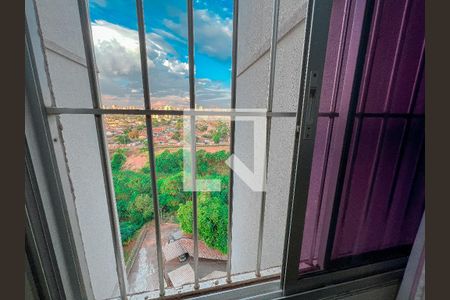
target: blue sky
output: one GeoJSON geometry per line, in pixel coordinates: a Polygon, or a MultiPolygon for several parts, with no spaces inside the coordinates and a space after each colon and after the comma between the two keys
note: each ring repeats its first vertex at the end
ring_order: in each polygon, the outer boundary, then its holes
{"type": "MultiPolygon", "coordinates": [[[[143,106],[142,85],[141,80],[135,0],[90,0],[90,15],[97,63],[99,70],[100,87],[104,104],[143,106]]],[[[179,107],[187,107],[189,100],[188,76],[186,0],[144,0],[144,10],[146,27],[147,49],[152,103],[154,107],[166,104],[179,107]]],[[[230,99],[231,38],[232,34],[232,0],[194,0],[195,61],[196,67],[196,99],[198,104],[205,107],[229,107],[230,99]]]]}

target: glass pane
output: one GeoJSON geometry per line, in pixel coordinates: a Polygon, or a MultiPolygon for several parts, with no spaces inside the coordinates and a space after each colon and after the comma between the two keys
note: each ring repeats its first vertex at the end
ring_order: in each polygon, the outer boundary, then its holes
{"type": "Polygon", "coordinates": [[[300,272],[312,271],[323,268],[327,249],[327,241],[334,200],[334,192],[338,181],[339,169],[341,159],[349,106],[352,90],[360,39],[365,8],[365,3],[356,1],[337,1],[333,3],[329,28],[325,62],[323,72],[315,139],[312,161],[308,199],[306,209],[299,268],[300,272]]]}
{"type": "Polygon", "coordinates": [[[344,259],[350,256],[368,257],[387,249],[403,255],[408,254],[418,228],[424,208],[424,113],[413,114],[417,108],[423,106],[424,100],[423,86],[424,34],[424,16],[423,1],[413,1],[410,6],[406,1],[386,2],[375,2],[382,12],[374,22],[378,22],[377,26],[372,26],[370,35],[379,37],[376,47],[369,48],[371,54],[366,57],[365,66],[373,66],[362,79],[361,88],[367,92],[358,98],[358,106],[355,124],[352,129],[351,145],[344,184],[341,198],[332,259],[344,259]]]}

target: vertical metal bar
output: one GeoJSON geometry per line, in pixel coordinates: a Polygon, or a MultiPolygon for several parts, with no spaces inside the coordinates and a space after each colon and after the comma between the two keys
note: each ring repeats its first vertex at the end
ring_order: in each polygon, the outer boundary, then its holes
{"type": "MultiPolygon", "coordinates": [[[[262,191],[260,215],[259,227],[258,244],[257,253],[256,276],[260,278],[263,238],[263,232],[265,212],[266,194],[266,188],[268,173],[268,164],[270,144],[271,121],[271,117],[267,115],[266,134],[266,153],[264,163],[264,173],[263,191],[262,191]]],[[[267,108],[268,113],[272,111],[274,86],[275,73],[276,55],[278,35],[278,21],[280,0],[274,0],[273,10],[272,31],[270,50],[270,58],[269,81],[268,89],[267,108]]]]}
{"type": "MultiPolygon", "coordinates": [[[[159,283],[160,295],[164,296],[165,292],[164,281],[164,269],[162,251],[161,231],[160,224],[160,211],[158,197],[156,172],[155,157],[154,149],[153,134],[151,114],[146,114],[145,117],[146,123],[148,147],[150,167],[152,194],[155,218],[155,227],[156,239],[159,283]]],[[[141,65],[142,81],[143,85],[144,103],[145,109],[151,110],[150,97],[150,91],[149,82],[147,61],[146,42],[144,17],[143,0],[136,0],[138,22],[139,40],[141,65]]]]}
{"type": "MultiPolygon", "coordinates": [[[[321,177],[319,195],[316,207],[317,214],[315,218],[313,230],[313,239],[311,243],[310,250],[309,264],[313,267],[314,261],[314,253],[317,244],[318,230],[321,214],[321,210],[324,194],[326,171],[328,169],[328,165],[334,128],[335,118],[329,118],[329,128],[327,131],[325,150],[325,155],[323,169],[324,170],[321,177]]],[[[332,99],[331,113],[335,113],[337,108],[338,94],[341,83],[342,67],[343,63],[347,36],[350,17],[349,18],[350,13],[349,13],[351,1],[350,0],[346,0],[344,6],[344,19],[341,27],[339,39],[339,46],[337,56],[338,61],[335,70],[335,76],[333,86],[331,99],[332,99]]]]}
{"type": "MultiPolygon", "coordinates": [[[[127,300],[127,283],[123,252],[121,241],[120,230],[113,183],[111,173],[109,156],[106,139],[104,134],[103,119],[102,115],[94,115],[98,140],[100,156],[101,158],[105,189],[108,203],[108,211],[110,218],[114,252],[118,276],[120,295],[121,299],[127,300]]],[[[87,4],[85,0],[78,0],[83,39],[85,50],[87,68],[92,98],[93,108],[101,108],[101,104],[98,81],[95,64],[95,57],[92,42],[92,35],[90,25],[89,14],[87,4]]]]}
{"type": "MultiPolygon", "coordinates": [[[[194,249],[194,289],[199,289],[198,262],[198,208],[196,186],[196,147],[195,124],[195,115],[193,114],[190,118],[190,127],[191,165],[192,187],[193,215],[193,227],[194,249]]],[[[187,0],[188,37],[188,55],[189,77],[190,110],[195,110],[195,72],[194,49],[194,35],[193,4],[192,0],[187,0]]]]}
{"type": "MultiPolygon", "coordinates": [[[[238,34],[239,0],[234,0],[233,5],[233,27],[232,46],[232,50],[231,93],[231,108],[233,111],[236,107],[236,88],[237,66],[237,56],[238,38],[238,34]]],[[[231,165],[230,170],[229,181],[228,204],[228,232],[227,247],[228,251],[227,262],[227,282],[231,284],[231,269],[232,247],[232,223],[233,201],[233,195],[234,173],[233,168],[232,161],[230,161],[231,165]]],[[[230,155],[233,155],[235,146],[234,140],[235,128],[235,121],[234,117],[231,117],[230,124],[230,155]]]]}
{"type": "MultiPolygon", "coordinates": [[[[294,219],[294,215],[298,214],[294,206],[295,186],[296,182],[298,153],[300,149],[300,136],[301,116],[303,108],[302,99],[305,99],[306,82],[305,78],[308,70],[311,44],[312,28],[312,23],[314,0],[308,2],[305,27],[303,51],[300,87],[299,92],[299,98],[296,119],[296,128],[294,138],[294,143],[292,160],[291,164],[290,185],[285,235],[281,275],[281,287],[283,291],[283,295],[287,294],[292,285],[294,285],[297,279],[300,262],[300,255],[298,249],[301,249],[303,229],[300,229],[302,233],[299,237],[295,231],[297,228],[293,226],[294,219]],[[297,242],[298,247],[292,247],[293,242],[297,242]],[[291,248],[295,248],[294,252],[291,248]]],[[[304,216],[303,219],[297,218],[304,229],[304,216]]],[[[303,215],[300,211],[300,217],[303,215]]],[[[306,207],[302,210],[306,211],[306,207]]]]}

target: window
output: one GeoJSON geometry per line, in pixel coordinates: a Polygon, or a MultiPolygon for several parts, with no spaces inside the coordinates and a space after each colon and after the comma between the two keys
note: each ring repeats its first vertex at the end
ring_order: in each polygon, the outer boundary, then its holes
{"type": "Polygon", "coordinates": [[[200,294],[257,282],[280,280],[282,292],[287,295],[299,292],[313,293],[316,288],[357,278],[374,281],[371,276],[390,272],[386,278],[399,278],[424,209],[423,182],[423,38],[421,1],[401,1],[394,4],[382,0],[366,1],[233,1],[219,7],[227,18],[212,14],[200,3],[189,1],[173,11],[154,1],[127,2],[123,9],[98,1],[81,1],[62,4],[27,3],[41,22],[30,20],[27,41],[32,49],[30,65],[35,65],[41,95],[34,95],[31,112],[40,111],[52,164],[57,170],[62,211],[69,215],[61,221],[72,237],[67,244],[74,245],[71,253],[81,288],[95,299],[155,298],[162,295],[200,294]],[[221,85],[204,79],[204,67],[230,69],[229,95],[221,85]],[[227,35],[229,43],[214,39],[215,50],[201,43],[210,22],[220,25],[215,35],[227,35]],[[103,19],[105,13],[134,24],[128,29],[103,19]],[[171,53],[163,53],[164,36],[178,47],[171,53]],[[210,59],[211,52],[225,59],[220,63],[210,59]],[[58,10],[66,12],[64,22],[60,22],[58,10]],[[177,35],[162,29],[161,24],[176,31],[177,35]],[[213,105],[207,101],[221,93],[213,105]],[[231,168],[224,162],[231,155],[231,168]],[[399,238],[399,228],[407,235],[399,238]],[[169,71],[176,77],[165,77],[169,71]]]}
{"type": "MultiPolygon", "coordinates": [[[[86,62],[93,105],[84,105],[80,107],[52,105],[46,108],[48,113],[57,117],[67,137],[65,144],[68,157],[77,146],[84,155],[95,148],[95,144],[83,144],[81,134],[98,135],[98,157],[92,159],[101,162],[105,178],[104,185],[108,207],[95,208],[110,213],[113,246],[103,258],[104,263],[114,257],[118,281],[112,295],[107,295],[108,291],[97,292],[106,296],[129,295],[154,292],[152,295],[176,293],[181,289],[188,290],[277,276],[280,272],[283,235],[277,235],[278,242],[274,245],[269,241],[273,233],[284,228],[288,191],[288,181],[284,182],[284,204],[280,206],[280,198],[270,188],[266,197],[265,187],[268,168],[276,170],[288,166],[290,153],[285,151],[281,159],[274,159],[269,163],[268,144],[274,145],[271,151],[284,152],[275,144],[293,139],[296,101],[295,93],[288,94],[290,103],[281,101],[284,96],[282,87],[275,90],[275,69],[280,2],[275,0],[273,10],[265,19],[273,21],[272,34],[264,38],[271,44],[258,46],[270,50],[259,65],[265,67],[263,88],[250,98],[256,103],[247,102],[243,95],[237,98],[237,6],[218,7],[233,10],[223,22],[227,27],[226,35],[231,35],[229,60],[232,65],[229,107],[208,106],[204,93],[213,88],[206,79],[194,77],[194,65],[199,75],[205,58],[201,53],[211,51],[201,42],[204,18],[212,17],[212,22],[220,21],[217,15],[205,15],[208,11],[194,8],[192,1],[175,13],[175,19],[187,28],[187,33],[177,32],[186,42],[178,58],[174,54],[161,53],[161,40],[156,31],[144,29],[161,17],[154,14],[145,15],[143,1],[138,1],[135,8],[129,2],[123,9],[123,15],[135,30],[111,23],[98,17],[106,13],[118,18],[117,10],[95,2],[91,3],[93,21],[89,22],[88,7],[81,3],[82,36],[86,47],[86,62]],[[162,91],[168,87],[159,88],[159,77],[163,82],[168,72],[179,72],[180,87],[167,104],[161,104],[162,91]],[[237,155],[233,163],[237,169],[232,172],[224,162],[228,153],[237,155]],[[205,182],[215,183],[219,180],[219,190],[203,192],[205,182]],[[246,177],[249,170],[256,180],[250,188],[246,177]],[[199,185],[199,191],[186,189],[186,184],[199,185]],[[219,150],[212,153],[204,151],[211,144],[219,150]],[[290,130],[283,130],[282,125],[288,121],[290,130]],[[167,169],[172,162],[178,173],[167,169]],[[194,35],[197,31],[199,42],[195,42],[194,35]],[[198,22],[200,27],[194,28],[194,22],[198,22]],[[90,124],[81,129],[79,124],[90,124]],[[208,216],[208,211],[219,216],[208,216]],[[193,63],[198,56],[200,64],[193,63]],[[273,104],[274,95],[279,103],[273,104]],[[132,17],[134,11],[138,18],[132,17]]],[[[281,51],[288,51],[290,46],[300,48],[304,25],[301,18],[289,26],[296,26],[292,35],[286,27],[280,32],[291,40],[280,45],[281,51]]],[[[300,76],[301,52],[294,56],[299,63],[289,69],[299,75],[290,77],[288,81],[298,87],[300,76]]],[[[83,174],[78,187],[85,188],[93,179],[83,174]]],[[[96,236],[104,234],[99,231],[83,233],[94,241],[96,236]]],[[[164,11],[160,4],[148,3],[151,13],[157,7],[164,11]]],[[[95,209],[88,199],[85,214],[95,209]]],[[[89,232],[89,216],[81,219],[89,232]]],[[[267,184],[272,185],[278,174],[274,173],[267,184]]],[[[75,178],[77,165],[69,168],[75,178]]],[[[280,63],[287,65],[287,60],[281,56],[280,63]]],[[[306,7],[295,5],[297,12],[306,7]]],[[[246,64],[257,58],[247,57],[246,64]]],[[[98,247],[92,246],[91,252],[98,251],[98,247]]],[[[115,280],[101,278],[104,282],[115,280]]],[[[257,71],[250,67],[249,72],[257,71]]]]}
{"type": "MultiPolygon", "coordinates": [[[[297,174],[311,174],[309,182],[304,177],[296,178],[294,193],[301,201],[293,203],[290,235],[301,236],[302,242],[293,238],[287,246],[288,252],[284,282],[287,293],[322,285],[320,278],[346,276],[344,270],[352,267],[368,274],[384,264],[383,269],[395,269],[401,267],[403,259],[410,251],[424,211],[424,172],[423,165],[424,117],[423,70],[424,62],[423,1],[405,1],[393,3],[386,1],[335,1],[332,7],[327,41],[318,39],[317,43],[324,42],[327,46],[322,53],[310,53],[311,59],[324,65],[311,66],[312,73],[307,74],[306,92],[312,97],[317,86],[314,79],[315,68],[323,71],[320,101],[317,107],[317,124],[311,125],[316,131],[314,145],[305,134],[299,145],[299,157],[313,153],[312,157],[298,161],[297,174]]],[[[306,122],[306,133],[310,125],[306,122]]]]}

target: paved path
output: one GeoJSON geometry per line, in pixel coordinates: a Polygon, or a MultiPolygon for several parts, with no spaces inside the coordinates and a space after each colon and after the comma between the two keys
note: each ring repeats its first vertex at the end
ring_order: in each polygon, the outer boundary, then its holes
{"type": "MultiPolygon", "coordinates": [[[[153,221],[147,225],[148,231],[142,243],[141,247],[138,251],[137,256],[128,275],[129,293],[137,293],[147,291],[153,291],[159,289],[158,272],[157,267],[156,240],[154,223],[153,221]]],[[[207,260],[199,259],[199,278],[202,278],[206,276],[211,277],[211,274],[221,274],[226,271],[226,261],[221,261],[207,260]]],[[[169,235],[173,232],[179,230],[179,225],[172,223],[161,223],[161,234],[163,246],[168,242],[169,235]]],[[[193,259],[191,256],[186,262],[181,263],[176,259],[165,263],[165,272],[170,272],[186,264],[190,264],[192,268],[194,268],[193,259]]],[[[166,282],[164,286],[168,286],[166,282]]]]}
{"type": "MultiPolygon", "coordinates": [[[[136,293],[146,291],[151,291],[159,289],[157,262],[156,247],[155,228],[153,220],[148,226],[148,231],[142,244],[140,249],[139,249],[134,263],[132,266],[128,276],[129,289],[130,293],[136,293]]],[[[167,243],[168,238],[171,233],[179,228],[178,224],[164,223],[161,226],[161,235],[163,244],[167,243]]]]}

